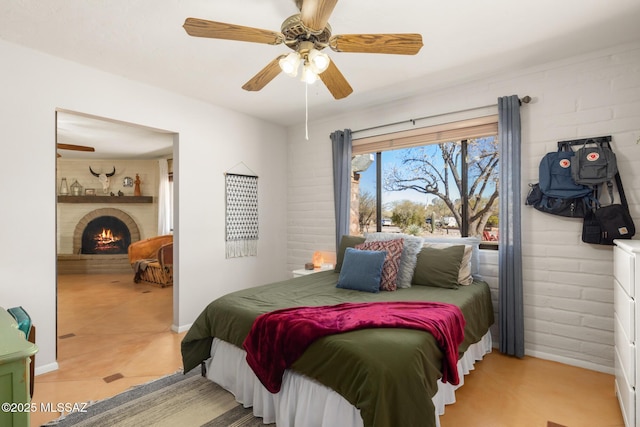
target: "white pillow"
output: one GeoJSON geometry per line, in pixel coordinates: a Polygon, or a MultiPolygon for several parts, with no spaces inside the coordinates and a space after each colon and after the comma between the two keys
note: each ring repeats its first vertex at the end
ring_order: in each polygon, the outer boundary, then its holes
{"type": "MultiPolygon", "coordinates": [[[[464,247],[465,247],[458,276],[458,285],[471,285],[473,281],[473,277],[471,271],[472,245],[465,244],[464,247]]],[[[436,249],[442,249],[453,246],[461,245],[462,243],[457,244],[453,243],[434,243],[427,241],[422,245],[425,247],[430,247],[436,249]]]]}
{"type": "Polygon", "coordinates": [[[479,245],[481,241],[479,237],[428,237],[424,239],[424,243],[443,243],[471,245],[472,246],[471,267],[471,273],[474,278],[478,280],[483,280],[479,273],[480,254],[479,253],[479,245]]]}
{"type": "Polygon", "coordinates": [[[375,241],[382,241],[393,240],[401,238],[403,239],[403,250],[400,259],[399,269],[397,277],[397,288],[407,288],[411,287],[411,283],[417,260],[417,256],[423,244],[424,238],[411,235],[398,233],[365,233],[366,242],[375,241]]]}

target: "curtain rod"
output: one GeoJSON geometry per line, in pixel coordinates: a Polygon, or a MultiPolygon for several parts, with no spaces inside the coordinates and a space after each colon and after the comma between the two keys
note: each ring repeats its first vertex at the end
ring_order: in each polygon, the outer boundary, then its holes
{"type": "MultiPolygon", "coordinates": [[[[371,127],[352,131],[352,134],[373,130],[381,128],[393,126],[406,123],[411,123],[415,125],[417,121],[438,117],[453,114],[466,112],[485,108],[497,106],[497,104],[490,104],[482,106],[476,107],[450,112],[421,117],[414,119],[405,120],[371,127]]],[[[527,95],[520,99],[520,104],[524,103],[527,104],[531,102],[531,97],[527,95]]]]}

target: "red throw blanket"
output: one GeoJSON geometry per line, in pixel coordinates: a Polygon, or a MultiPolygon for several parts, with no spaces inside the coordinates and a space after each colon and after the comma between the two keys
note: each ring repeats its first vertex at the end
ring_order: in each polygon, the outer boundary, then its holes
{"type": "Polygon", "coordinates": [[[246,360],[264,386],[272,393],[277,393],[280,389],[284,371],[296,361],[313,341],[324,336],[360,329],[380,327],[384,328],[393,327],[423,330],[433,335],[444,354],[442,370],[443,376],[442,381],[457,385],[459,381],[457,370],[458,348],[463,340],[465,321],[461,311],[457,306],[445,303],[408,301],[401,302],[347,303],[328,306],[287,308],[263,314],[256,319],[249,334],[242,345],[247,353],[246,360]]]}

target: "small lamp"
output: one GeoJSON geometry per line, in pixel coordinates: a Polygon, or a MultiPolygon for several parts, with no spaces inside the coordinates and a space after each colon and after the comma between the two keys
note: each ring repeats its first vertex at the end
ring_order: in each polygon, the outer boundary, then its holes
{"type": "Polygon", "coordinates": [[[317,269],[321,268],[323,266],[324,260],[322,253],[320,251],[316,251],[313,255],[312,261],[313,261],[314,268],[317,269]]]}

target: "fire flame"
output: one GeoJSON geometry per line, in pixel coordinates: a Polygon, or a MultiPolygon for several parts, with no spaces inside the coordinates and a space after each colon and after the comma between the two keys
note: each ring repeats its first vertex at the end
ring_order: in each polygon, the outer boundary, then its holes
{"type": "Polygon", "coordinates": [[[101,233],[98,234],[97,237],[98,244],[106,244],[115,242],[119,240],[118,238],[114,237],[111,230],[109,229],[105,229],[103,228],[101,233]]]}

